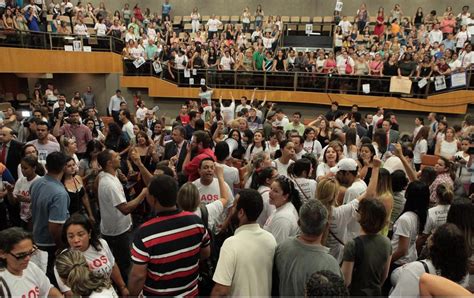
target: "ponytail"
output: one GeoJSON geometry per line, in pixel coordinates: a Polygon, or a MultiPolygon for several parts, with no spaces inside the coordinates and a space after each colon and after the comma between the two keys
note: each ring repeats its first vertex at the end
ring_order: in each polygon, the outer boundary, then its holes
{"type": "Polygon", "coordinates": [[[302,202],[300,196],[300,194],[296,188],[294,182],[287,177],[283,176],[279,176],[276,181],[279,183],[281,188],[282,188],[283,194],[288,195],[288,201],[292,203],[298,212],[299,212],[300,207],[302,206],[302,202]]]}

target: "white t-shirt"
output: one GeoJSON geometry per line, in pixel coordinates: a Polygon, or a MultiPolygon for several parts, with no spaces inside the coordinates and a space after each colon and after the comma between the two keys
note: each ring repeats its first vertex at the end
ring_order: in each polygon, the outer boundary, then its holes
{"type": "Polygon", "coordinates": [[[421,164],[421,155],[427,153],[428,147],[427,141],[424,139],[419,139],[415,145],[413,153],[414,155],[413,162],[416,164],[421,164]]]}
{"type": "Polygon", "coordinates": [[[219,20],[215,19],[209,19],[206,25],[208,26],[208,31],[214,32],[218,31],[218,27],[222,24],[219,20]]]}
{"type": "MultiPolygon", "coordinates": [[[[438,273],[431,260],[425,259],[420,262],[416,261],[406,264],[403,266],[396,269],[392,274],[391,278],[391,282],[395,285],[392,292],[390,293],[390,297],[420,297],[419,286],[419,280],[422,274],[427,272],[421,262],[424,262],[428,268],[429,274],[438,275],[438,273]]],[[[468,274],[459,284],[466,288],[468,285],[468,274]]]]}
{"type": "Polygon", "coordinates": [[[265,150],[263,150],[263,145],[262,147],[258,147],[253,145],[249,145],[247,148],[244,158],[245,159],[250,162],[252,161],[254,156],[259,153],[265,151],[266,152],[268,151],[266,147],[265,150]]]}
{"type": "Polygon", "coordinates": [[[251,106],[247,104],[245,105],[239,104],[236,108],[235,112],[238,113],[244,108],[248,109],[248,111],[251,107],[251,106]]]}
{"type": "Polygon", "coordinates": [[[261,185],[258,189],[258,191],[262,197],[263,201],[263,209],[260,215],[257,220],[257,223],[263,228],[265,224],[268,219],[276,209],[275,206],[270,204],[270,200],[269,196],[270,188],[267,186],[261,185]]]}
{"type": "MultiPolygon", "coordinates": [[[[26,177],[22,177],[18,179],[15,185],[13,192],[13,196],[16,198],[18,194],[28,197],[30,196],[30,192],[29,192],[31,184],[36,180],[40,178],[38,175],[30,181],[28,181],[26,177]]],[[[30,207],[31,203],[25,202],[20,202],[20,217],[23,221],[28,222],[31,218],[32,216],[30,207]]]]}
{"type": "Polygon", "coordinates": [[[101,172],[99,175],[99,181],[98,196],[101,219],[100,228],[102,234],[108,236],[116,236],[124,233],[129,230],[132,224],[131,215],[125,215],[116,207],[121,204],[127,203],[122,184],[117,177],[105,172],[101,172]]]}
{"type": "MultiPolygon", "coordinates": [[[[362,179],[357,179],[346,191],[344,197],[344,204],[347,204],[352,201],[359,197],[366,191],[367,187],[366,183],[362,179]]],[[[343,241],[347,242],[357,237],[360,233],[360,225],[355,217],[350,222],[348,226],[346,237],[343,241]]]]}
{"type": "Polygon", "coordinates": [[[424,228],[423,233],[424,234],[428,235],[434,233],[434,232],[437,228],[447,222],[447,215],[450,208],[450,205],[438,205],[434,207],[433,207],[428,210],[428,214],[426,223],[424,228]]]}
{"type": "MultiPolygon", "coordinates": [[[[82,253],[92,271],[101,275],[105,278],[110,278],[112,271],[115,264],[115,259],[106,241],[102,239],[99,239],[102,249],[98,251],[91,244],[86,251],[82,253]]],[[[59,276],[55,265],[54,270],[55,277],[58,283],[59,290],[63,293],[67,292],[71,290],[68,286],[65,285],[59,276]]]]}
{"type": "Polygon", "coordinates": [[[94,28],[96,31],[98,36],[106,36],[107,26],[104,24],[100,23],[96,23],[94,28]]]}
{"type": "Polygon", "coordinates": [[[350,34],[350,33],[352,26],[351,22],[347,21],[341,20],[338,25],[339,26],[341,27],[342,33],[342,34],[346,35],[350,34]]]}
{"type": "MultiPolygon", "coordinates": [[[[218,200],[209,203],[205,206],[207,210],[208,214],[208,228],[216,235],[219,231],[218,226],[220,221],[219,220],[222,216],[224,212],[224,207],[222,203],[222,201],[218,200]]],[[[202,215],[200,207],[199,207],[193,212],[197,215],[202,219],[202,215]]]]}
{"type": "Polygon", "coordinates": [[[278,244],[282,243],[289,238],[297,235],[299,231],[298,223],[298,213],[296,209],[292,203],[288,202],[276,209],[272,214],[265,224],[264,229],[271,233],[275,238],[278,244]]]}
{"type": "Polygon", "coordinates": [[[321,143],[317,140],[316,139],[312,141],[305,141],[303,145],[304,150],[308,153],[313,153],[317,159],[321,155],[322,151],[322,147],[321,143]]]}
{"type": "Polygon", "coordinates": [[[323,162],[324,163],[319,163],[317,167],[316,173],[316,177],[321,177],[326,175],[330,172],[330,168],[327,164],[323,162]]]}
{"type": "Polygon", "coordinates": [[[119,297],[115,291],[113,287],[111,287],[107,289],[103,289],[99,292],[95,292],[91,293],[90,298],[99,298],[108,297],[117,298],[119,297]]]}
{"type": "Polygon", "coordinates": [[[450,159],[457,153],[458,149],[458,145],[457,141],[447,142],[449,141],[443,140],[440,145],[440,155],[448,159],[450,159]]]}
{"type": "Polygon", "coordinates": [[[337,239],[345,243],[347,231],[348,226],[350,222],[357,218],[357,211],[359,204],[359,200],[352,200],[350,203],[336,207],[332,207],[332,215],[329,221],[329,226],[330,232],[327,238],[326,246],[330,248],[330,253],[333,257],[337,259],[339,263],[341,262],[343,257],[344,245],[340,243],[337,239]]]}
{"type": "Polygon", "coordinates": [[[300,194],[300,199],[301,197],[302,202],[306,202],[306,201],[315,199],[317,185],[316,181],[312,179],[302,178],[294,178],[296,188],[300,194]]]}
{"type": "MultiPolygon", "coordinates": [[[[135,115],[138,120],[143,121],[145,118],[146,114],[148,111],[148,109],[146,107],[142,108],[141,107],[136,110],[136,115],[135,115]]],[[[133,130],[133,127],[132,128],[133,130]]]]}
{"type": "Polygon", "coordinates": [[[74,27],[74,33],[77,35],[84,35],[82,36],[88,35],[87,26],[84,24],[76,24],[74,27]]]}
{"type": "MultiPolygon", "coordinates": [[[[219,200],[221,196],[220,193],[219,183],[217,178],[214,178],[212,182],[208,185],[204,185],[201,183],[201,179],[196,179],[193,183],[198,189],[200,197],[200,201],[208,204],[213,202],[219,200]]],[[[232,206],[234,198],[230,187],[226,184],[228,196],[228,201],[227,206],[224,206],[225,210],[228,210],[232,206]]],[[[225,220],[226,216],[226,212],[222,212],[217,220],[219,225],[223,224],[225,220]]]]}
{"type": "Polygon", "coordinates": [[[134,140],[135,136],[133,130],[133,125],[131,121],[128,121],[127,123],[122,126],[122,131],[126,133],[127,133],[128,136],[130,140],[134,140]]]}
{"type": "Polygon", "coordinates": [[[289,160],[288,164],[285,164],[281,163],[279,159],[277,159],[272,162],[274,167],[277,169],[279,175],[282,175],[288,177],[288,172],[287,172],[289,165],[293,163],[294,162],[293,160],[289,160]]]}
{"type": "Polygon", "coordinates": [[[222,105],[221,108],[221,112],[223,119],[225,123],[229,123],[230,121],[234,120],[235,103],[233,100],[232,103],[227,107],[226,107],[222,105]]]}
{"type": "Polygon", "coordinates": [[[221,164],[221,165],[223,168],[224,179],[225,181],[228,185],[231,190],[233,190],[235,185],[239,184],[240,182],[239,170],[237,168],[233,167],[231,167],[225,164],[221,164]]]}
{"type": "Polygon", "coordinates": [[[221,65],[223,70],[231,70],[232,68],[232,64],[234,63],[234,59],[231,56],[227,57],[226,56],[222,56],[220,60],[220,65],[221,65]]]}
{"type": "Polygon", "coordinates": [[[262,37],[263,45],[265,49],[271,49],[272,47],[273,42],[274,44],[275,38],[272,38],[262,37]]]}
{"type": "Polygon", "coordinates": [[[416,240],[418,232],[418,216],[414,212],[408,211],[401,215],[398,220],[394,223],[393,230],[393,236],[391,242],[393,253],[397,250],[400,235],[409,239],[409,246],[407,255],[400,258],[396,261],[394,263],[398,265],[401,265],[415,261],[418,257],[416,247],[416,240]]]}
{"type": "Polygon", "coordinates": [[[0,270],[0,278],[4,280],[1,286],[2,290],[3,290],[10,294],[2,297],[47,297],[49,292],[54,286],[50,282],[48,278],[44,272],[39,269],[39,267],[30,261],[28,264],[27,268],[23,271],[22,276],[17,276],[12,274],[7,270],[0,270]]]}

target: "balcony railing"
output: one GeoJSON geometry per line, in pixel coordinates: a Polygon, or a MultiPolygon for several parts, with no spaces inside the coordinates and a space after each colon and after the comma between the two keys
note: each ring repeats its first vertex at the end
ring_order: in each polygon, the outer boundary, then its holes
{"type": "Polygon", "coordinates": [[[0,47],[6,47],[29,48],[35,49],[58,50],[65,50],[65,46],[72,46],[74,51],[74,42],[80,41],[81,47],[90,47],[91,51],[109,52],[113,52],[121,54],[124,46],[124,41],[111,36],[105,36],[87,35],[89,36],[70,34],[63,34],[44,32],[23,31],[15,30],[8,30],[2,29],[0,32],[0,47]]]}
{"type": "MultiPolygon", "coordinates": [[[[124,60],[124,75],[133,76],[154,76],[174,83],[181,87],[197,87],[203,83],[214,88],[249,89],[258,88],[264,90],[277,90],[348,94],[386,96],[400,97],[400,93],[390,93],[390,85],[391,77],[326,74],[305,72],[274,72],[252,71],[222,71],[215,69],[183,69],[169,68],[164,62],[157,67],[157,62],[147,61],[137,68],[132,60],[124,60]]],[[[445,77],[446,88],[437,91],[434,80],[427,80],[426,86],[419,88],[418,83],[419,79],[413,78],[411,93],[404,96],[419,98],[425,98],[430,95],[466,89],[474,90],[474,69],[466,71],[466,85],[452,88],[450,75],[445,77]]]]}
{"type": "MultiPolygon", "coordinates": [[[[180,70],[173,68],[169,69],[165,62],[156,67],[157,62],[147,61],[137,68],[132,61],[125,59],[123,73],[129,76],[154,76],[174,83],[181,87],[193,87],[200,86],[202,82],[213,88],[249,89],[258,88],[264,90],[277,90],[351,94],[364,95],[391,96],[400,96],[400,94],[390,92],[390,77],[326,74],[303,72],[274,72],[252,71],[222,71],[215,69],[188,69],[180,70]],[[367,86],[371,89],[367,92],[367,86]]],[[[10,30],[0,30],[0,47],[12,47],[57,50],[64,50],[66,46],[74,46],[74,41],[79,41],[82,47],[89,46],[91,51],[123,53],[124,41],[111,36],[100,37],[93,35],[89,36],[71,35],[52,33],[10,30]]],[[[426,86],[419,88],[418,83],[419,79],[412,78],[412,88],[409,96],[419,98],[425,98],[430,95],[457,90],[474,90],[474,69],[465,71],[466,77],[466,84],[458,87],[452,87],[450,75],[445,77],[446,88],[442,89],[436,88],[434,80],[428,80],[426,86]]]]}

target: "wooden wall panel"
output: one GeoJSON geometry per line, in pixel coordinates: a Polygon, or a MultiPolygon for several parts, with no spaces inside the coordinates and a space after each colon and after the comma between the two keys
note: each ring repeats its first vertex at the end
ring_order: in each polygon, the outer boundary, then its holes
{"type": "MultiPolygon", "coordinates": [[[[277,91],[266,91],[268,101],[283,102],[289,102],[324,105],[329,105],[333,101],[338,101],[341,106],[350,106],[357,103],[361,108],[372,108],[377,106],[381,106],[395,110],[450,113],[455,114],[465,114],[467,110],[467,105],[474,102],[474,91],[461,90],[448,93],[430,96],[428,99],[415,99],[387,97],[359,95],[337,94],[332,94],[309,92],[277,91]]],[[[121,76],[120,81],[121,87],[134,88],[148,88],[150,97],[179,98],[180,100],[188,98],[196,98],[200,88],[179,88],[173,84],[157,78],[151,77],[143,77],[121,76]]],[[[215,89],[213,96],[214,99],[218,99],[222,95],[224,99],[229,99],[231,91],[235,99],[237,99],[244,95],[250,98],[252,94],[252,90],[220,89],[215,89]]],[[[262,100],[264,96],[264,91],[257,91],[256,98],[262,100]]]]}
{"type": "Polygon", "coordinates": [[[103,52],[71,52],[47,50],[41,50],[14,48],[0,48],[0,72],[5,73],[95,73],[122,73],[123,69],[121,56],[115,53],[103,52]]]}

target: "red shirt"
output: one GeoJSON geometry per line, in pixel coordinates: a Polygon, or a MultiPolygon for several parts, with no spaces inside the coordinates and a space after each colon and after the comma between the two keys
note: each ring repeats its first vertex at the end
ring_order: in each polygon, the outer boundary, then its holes
{"type": "Polygon", "coordinates": [[[192,182],[200,177],[198,171],[200,163],[203,159],[211,157],[215,162],[216,159],[213,150],[209,148],[206,148],[196,156],[184,167],[184,171],[188,176],[188,181],[192,182]]]}
{"type": "Polygon", "coordinates": [[[180,113],[179,118],[182,124],[182,126],[186,126],[189,123],[190,119],[188,114],[182,115],[180,113]]]}

